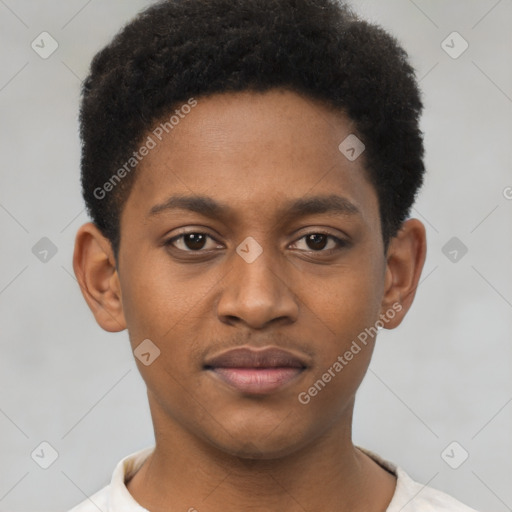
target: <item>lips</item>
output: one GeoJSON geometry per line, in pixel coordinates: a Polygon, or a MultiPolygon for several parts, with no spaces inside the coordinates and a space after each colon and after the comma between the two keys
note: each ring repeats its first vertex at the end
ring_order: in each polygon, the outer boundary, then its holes
{"type": "Polygon", "coordinates": [[[242,393],[253,395],[265,395],[276,391],[297,380],[308,366],[307,361],[300,355],[274,347],[256,350],[248,347],[242,347],[227,351],[207,360],[204,367],[215,379],[242,393]]]}
{"type": "Polygon", "coordinates": [[[291,352],[275,347],[257,350],[246,347],[241,347],[224,352],[206,361],[205,366],[206,369],[217,368],[305,368],[308,366],[304,358],[291,352]]]}

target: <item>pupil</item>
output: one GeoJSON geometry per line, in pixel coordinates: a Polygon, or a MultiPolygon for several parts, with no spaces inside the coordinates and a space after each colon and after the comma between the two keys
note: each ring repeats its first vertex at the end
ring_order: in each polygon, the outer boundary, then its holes
{"type": "Polygon", "coordinates": [[[320,244],[320,247],[316,246],[311,248],[316,249],[321,249],[325,248],[327,239],[326,235],[320,234],[313,234],[308,236],[308,245],[310,241],[314,243],[312,244],[320,244]],[[323,239],[323,244],[322,242],[323,239]]]}
{"type": "Polygon", "coordinates": [[[189,249],[201,249],[204,245],[204,235],[196,233],[190,233],[186,235],[185,240],[186,244],[189,249]]]}

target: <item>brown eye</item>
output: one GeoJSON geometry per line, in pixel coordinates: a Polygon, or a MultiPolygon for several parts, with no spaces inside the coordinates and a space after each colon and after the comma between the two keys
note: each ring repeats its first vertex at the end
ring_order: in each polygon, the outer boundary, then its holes
{"type": "MultiPolygon", "coordinates": [[[[201,252],[202,249],[204,249],[207,241],[209,239],[213,240],[212,237],[205,233],[195,232],[190,232],[188,233],[183,233],[179,235],[172,238],[165,242],[165,245],[169,245],[186,252],[201,252]]],[[[210,250],[218,246],[213,243],[214,247],[209,248],[210,250]]]]}
{"type": "Polygon", "coordinates": [[[305,235],[298,240],[294,245],[297,246],[298,242],[302,240],[305,240],[306,249],[303,251],[328,253],[344,247],[348,245],[348,242],[332,235],[325,233],[317,232],[319,233],[312,233],[305,235]],[[329,246],[329,241],[332,244],[329,246]]]}
{"type": "Polygon", "coordinates": [[[314,250],[320,250],[324,249],[327,243],[329,237],[327,235],[321,234],[310,234],[305,236],[308,247],[309,247],[314,250]]]}
{"type": "Polygon", "coordinates": [[[198,250],[203,248],[205,244],[205,236],[200,233],[189,233],[183,236],[183,240],[188,249],[194,250],[198,250]]]}

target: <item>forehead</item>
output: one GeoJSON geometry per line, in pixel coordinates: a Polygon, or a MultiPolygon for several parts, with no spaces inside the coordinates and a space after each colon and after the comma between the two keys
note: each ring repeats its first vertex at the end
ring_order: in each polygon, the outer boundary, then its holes
{"type": "Polygon", "coordinates": [[[137,176],[124,211],[135,213],[138,218],[150,216],[173,195],[210,197],[227,206],[238,215],[258,215],[261,220],[277,212],[282,215],[286,204],[291,206],[301,197],[306,203],[308,196],[338,196],[351,203],[369,223],[377,210],[377,197],[363,166],[364,156],[352,161],[348,159],[338,146],[355,131],[355,126],[347,116],[316,101],[289,91],[272,90],[264,93],[248,92],[219,94],[197,99],[196,107],[182,111],[180,116],[174,116],[172,129],[162,134],[158,127],[170,120],[172,113],[147,134],[156,144],[137,166],[137,176]]]}

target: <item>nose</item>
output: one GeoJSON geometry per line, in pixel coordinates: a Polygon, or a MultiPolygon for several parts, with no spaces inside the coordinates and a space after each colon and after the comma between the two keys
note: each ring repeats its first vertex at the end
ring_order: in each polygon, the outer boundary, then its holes
{"type": "Polygon", "coordinates": [[[224,285],[217,306],[217,313],[220,320],[231,325],[243,323],[254,329],[262,329],[272,323],[290,324],[296,321],[299,309],[296,297],[292,290],[291,282],[283,268],[279,267],[278,259],[271,256],[270,251],[264,250],[254,261],[250,262],[241,257],[238,253],[234,253],[230,262],[231,269],[222,281],[224,285]]]}

